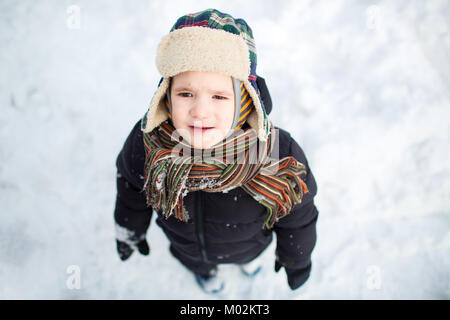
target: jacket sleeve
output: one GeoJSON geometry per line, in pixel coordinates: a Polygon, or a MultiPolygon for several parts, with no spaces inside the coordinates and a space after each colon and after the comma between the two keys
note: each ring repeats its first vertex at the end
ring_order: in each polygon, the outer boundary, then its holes
{"type": "Polygon", "coordinates": [[[145,194],[142,190],[144,181],[144,170],[145,152],[142,138],[142,132],[140,129],[140,121],[138,121],[126,140],[116,160],[117,174],[116,178],[117,194],[114,215],[117,239],[131,245],[135,245],[140,241],[145,239],[146,232],[149,226],[152,214],[152,208],[146,205],[146,201],[145,194]]]}
{"type": "Polygon", "coordinates": [[[278,262],[288,270],[298,270],[302,269],[309,273],[311,265],[311,254],[316,242],[316,223],[318,216],[318,211],[314,203],[314,197],[317,192],[317,187],[315,179],[309,167],[308,162],[303,151],[294,139],[291,137],[289,150],[289,154],[291,155],[306,166],[306,175],[302,177],[308,188],[308,193],[305,193],[301,203],[294,206],[289,214],[279,220],[274,226],[274,230],[277,236],[277,244],[276,253],[278,262]]]}

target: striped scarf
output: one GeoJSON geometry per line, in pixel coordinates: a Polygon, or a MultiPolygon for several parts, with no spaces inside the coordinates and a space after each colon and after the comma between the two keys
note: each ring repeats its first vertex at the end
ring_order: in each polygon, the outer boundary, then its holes
{"type": "Polygon", "coordinates": [[[270,157],[276,139],[276,131],[272,123],[269,137],[266,142],[260,142],[254,129],[249,128],[235,132],[232,136],[211,148],[202,150],[192,148],[178,135],[170,121],[167,120],[151,132],[143,134],[146,155],[144,169],[146,178],[143,189],[146,194],[147,204],[157,210],[161,210],[166,218],[173,215],[178,219],[185,222],[190,218],[183,204],[183,197],[190,191],[223,192],[240,187],[253,197],[256,201],[266,207],[267,213],[263,226],[270,229],[278,219],[287,215],[295,204],[301,203],[304,193],[308,192],[307,186],[299,176],[306,174],[305,166],[297,161],[291,156],[278,160],[270,157]]]}

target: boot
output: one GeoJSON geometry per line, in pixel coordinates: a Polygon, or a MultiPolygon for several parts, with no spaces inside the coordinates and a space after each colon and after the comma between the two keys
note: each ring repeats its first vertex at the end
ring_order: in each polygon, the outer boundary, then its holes
{"type": "Polygon", "coordinates": [[[257,258],[245,264],[240,264],[239,266],[242,273],[248,277],[252,278],[253,277],[257,275],[261,270],[262,268],[262,264],[261,259],[257,258]]]}
{"type": "Polygon", "coordinates": [[[198,284],[204,292],[209,293],[216,294],[224,290],[224,283],[222,279],[218,279],[220,278],[217,276],[217,268],[213,268],[208,275],[202,275],[195,273],[194,272],[195,278],[198,284]]]}

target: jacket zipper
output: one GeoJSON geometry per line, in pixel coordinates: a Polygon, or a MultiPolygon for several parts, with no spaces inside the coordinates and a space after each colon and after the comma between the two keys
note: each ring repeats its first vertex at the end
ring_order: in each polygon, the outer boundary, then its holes
{"type": "Polygon", "coordinates": [[[195,217],[196,215],[195,221],[196,233],[200,248],[201,255],[203,263],[204,262],[209,264],[209,260],[206,253],[206,246],[204,233],[203,214],[203,192],[199,189],[198,193],[195,211],[195,217]]]}

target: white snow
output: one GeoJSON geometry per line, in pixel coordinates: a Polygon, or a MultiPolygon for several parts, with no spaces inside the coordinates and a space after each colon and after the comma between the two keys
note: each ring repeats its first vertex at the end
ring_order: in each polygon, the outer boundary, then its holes
{"type": "Polygon", "coordinates": [[[221,182],[216,179],[212,178],[202,178],[200,181],[195,184],[197,186],[201,188],[201,189],[208,188],[220,187],[221,183],[221,182]]]}
{"type": "Polygon", "coordinates": [[[126,228],[115,223],[115,235],[116,239],[126,243],[132,246],[136,245],[139,241],[143,240],[145,238],[141,235],[138,239],[135,235],[135,232],[126,228]],[[130,240],[133,239],[135,240],[130,240]]]}
{"type": "Polygon", "coordinates": [[[185,1],[77,1],[2,1],[0,8],[0,67],[0,192],[1,214],[0,235],[0,299],[218,299],[450,299],[450,60],[449,1],[267,1],[185,1]],[[275,105],[270,116],[275,124],[289,131],[304,149],[317,180],[319,190],[316,203],[320,212],[311,278],[302,288],[290,292],[283,272],[273,272],[275,243],[262,255],[263,269],[253,281],[244,278],[236,266],[224,265],[218,270],[227,280],[225,292],[219,296],[206,295],[197,286],[193,276],[170,255],[166,238],[153,220],[147,236],[151,251],[147,258],[135,252],[127,262],[121,262],[115,249],[113,213],[116,193],[115,159],[132,127],[145,112],[160,78],[154,63],[158,43],[179,16],[211,7],[245,19],[253,29],[258,51],[258,73],[266,78],[275,105]],[[66,285],[71,270],[81,270],[80,290],[66,285]]]}
{"type": "Polygon", "coordinates": [[[162,189],[162,186],[164,182],[164,180],[167,174],[167,172],[163,171],[162,173],[158,175],[156,182],[156,185],[155,186],[158,191],[162,189]]]}
{"type": "Polygon", "coordinates": [[[231,186],[229,187],[228,187],[222,190],[221,192],[223,193],[227,193],[232,190],[236,188],[235,186],[231,186]]]}
{"type": "Polygon", "coordinates": [[[256,194],[253,198],[257,201],[259,202],[267,199],[261,194],[256,194]]]}

